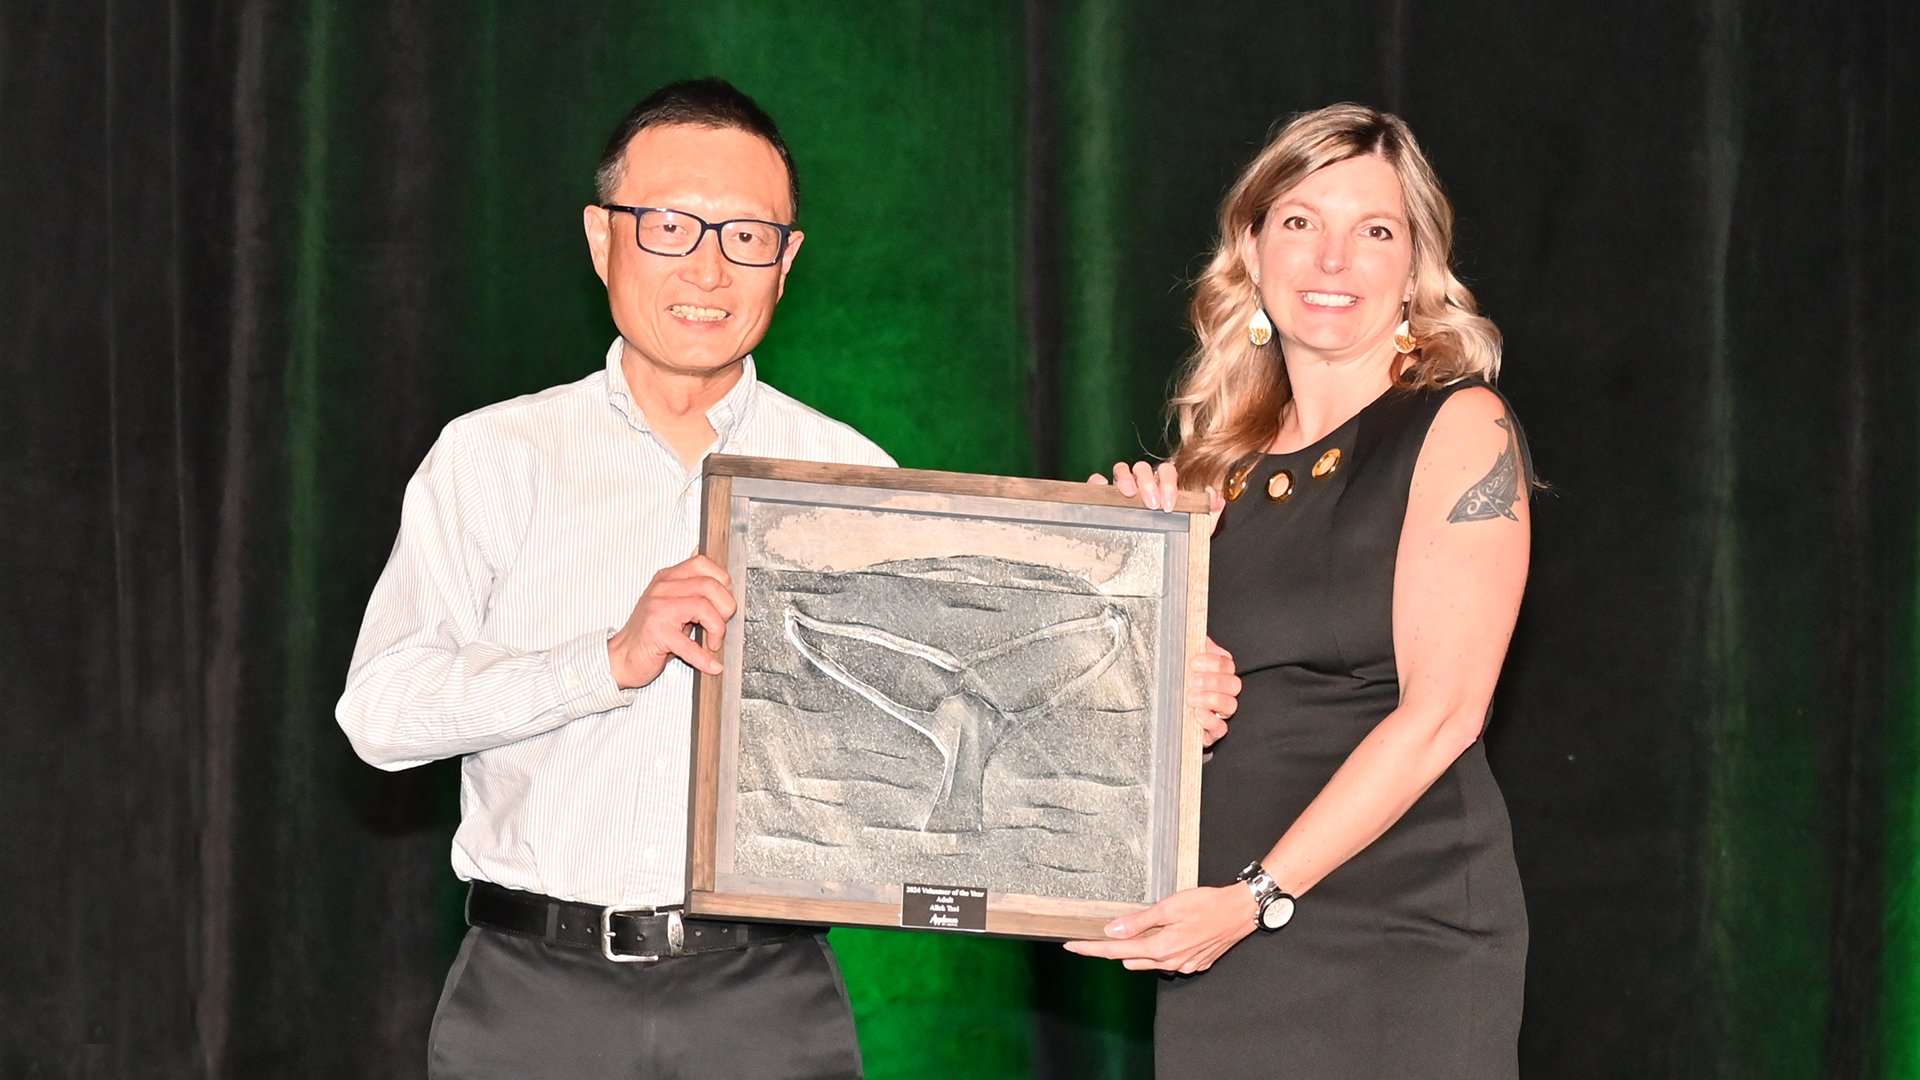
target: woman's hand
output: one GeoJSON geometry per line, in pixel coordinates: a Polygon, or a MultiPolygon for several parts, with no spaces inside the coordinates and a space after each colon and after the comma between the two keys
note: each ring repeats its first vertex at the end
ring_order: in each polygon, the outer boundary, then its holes
{"type": "MultiPolygon", "coordinates": [[[[1139,461],[1130,466],[1123,462],[1117,462],[1112,468],[1112,484],[1125,496],[1139,499],[1147,509],[1172,510],[1178,491],[1177,471],[1171,462],[1162,462],[1157,467],[1145,461],[1139,461]]],[[[1100,474],[1092,474],[1087,482],[1103,486],[1109,482],[1107,477],[1100,474]]]]}
{"type": "Polygon", "coordinates": [[[1119,959],[1128,970],[1157,970],[1189,974],[1207,969],[1223,954],[1256,929],[1257,906],[1247,885],[1239,882],[1223,887],[1199,887],[1180,891],[1143,910],[1115,920],[1105,927],[1108,939],[1069,941],[1063,945],[1069,951],[1088,956],[1119,959]]]}
{"type": "Polygon", "coordinates": [[[1204,746],[1210,746],[1228,732],[1227,720],[1235,714],[1242,682],[1235,672],[1233,656],[1208,637],[1202,652],[1195,655],[1190,663],[1194,693],[1189,704],[1194,718],[1201,726],[1204,746]]]}
{"type": "MultiPolygon", "coordinates": [[[[1130,466],[1123,462],[1114,464],[1111,482],[1123,495],[1140,499],[1147,509],[1172,511],[1179,489],[1177,470],[1171,462],[1163,462],[1156,466],[1144,461],[1137,461],[1130,466]]],[[[1208,514],[1216,516],[1224,509],[1225,501],[1214,488],[1207,486],[1208,514]]],[[[1110,482],[1107,476],[1094,474],[1087,479],[1090,484],[1105,485],[1110,482]]]]}

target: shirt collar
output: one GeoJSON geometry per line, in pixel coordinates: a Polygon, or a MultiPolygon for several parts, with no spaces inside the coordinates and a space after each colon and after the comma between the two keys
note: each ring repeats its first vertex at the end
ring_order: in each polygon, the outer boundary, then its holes
{"type": "MultiPolygon", "coordinates": [[[[716,448],[725,448],[733,434],[749,414],[757,391],[757,378],[755,360],[749,355],[744,358],[742,376],[726,395],[707,410],[706,416],[717,435],[716,448]]],[[[609,403],[622,412],[636,429],[647,432],[651,429],[644,412],[634,401],[622,367],[622,361],[625,345],[624,339],[616,337],[606,353],[605,371],[609,403]]]]}

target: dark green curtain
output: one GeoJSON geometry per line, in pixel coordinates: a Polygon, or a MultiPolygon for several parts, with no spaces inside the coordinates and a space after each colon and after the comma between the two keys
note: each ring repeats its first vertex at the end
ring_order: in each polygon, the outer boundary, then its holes
{"type": "MultiPolygon", "coordinates": [[[[392,541],[401,487],[443,422],[464,410],[589,371],[613,335],[578,225],[599,143],[622,111],[655,84],[698,73],[729,76],[778,116],[799,158],[808,241],[760,360],[768,380],[869,433],[910,466],[1069,477],[1164,446],[1160,402],[1187,341],[1182,310],[1222,190],[1277,118],[1337,99],[1368,100],[1406,115],[1455,195],[1463,272],[1509,337],[1505,378],[1552,491],[1538,504],[1535,574],[1489,738],[1511,808],[1533,924],[1523,1065],[1537,1077],[1920,1077],[1920,755],[1916,615],[1920,210],[1920,17],[1901,6],[1629,1],[1589,13],[1505,0],[1245,3],[1007,2],[512,4],[26,0],[0,9],[0,414],[6,424],[0,839],[11,903],[0,938],[0,1077],[314,1077],[419,1075],[428,1020],[457,935],[459,891],[446,864],[457,780],[449,762],[390,776],[356,761],[329,715],[367,593],[392,541]]],[[[873,1078],[1147,1075],[1152,981],[1024,943],[837,930],[873,1078]]]]}

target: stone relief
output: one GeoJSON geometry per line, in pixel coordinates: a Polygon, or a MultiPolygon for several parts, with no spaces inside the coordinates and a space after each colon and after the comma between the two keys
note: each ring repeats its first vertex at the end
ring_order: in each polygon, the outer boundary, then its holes
{"type": "Polygon", "coordinates": [[[747,875],[861,882],[914,880],[1074,898],[1134,901],[1146,896],[1156,598],[1098,587],[1080,573],[999,554],[889,560],[849,568],[805,569],[790,559],[748,559],[733,872],[747,875]]]}

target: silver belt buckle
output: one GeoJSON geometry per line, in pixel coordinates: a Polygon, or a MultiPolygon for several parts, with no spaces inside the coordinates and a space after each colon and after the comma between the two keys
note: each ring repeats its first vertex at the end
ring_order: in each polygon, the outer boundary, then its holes
{"type": "Polygon", "coordinates": [[[684,930],[682,914],[677,908],[662,912],[651,906],[625,908],[610,906],[602,909],[600,920],[601,951],[605,958],[615,963],[656,963],[664,957],[684,955],[684,930]],[[667,950],[663,953],[618,954],[614,950],[615,933],[612,922],[615,915],[630,915],[649,917],[664,914],[667,918],[667,950]]]}

